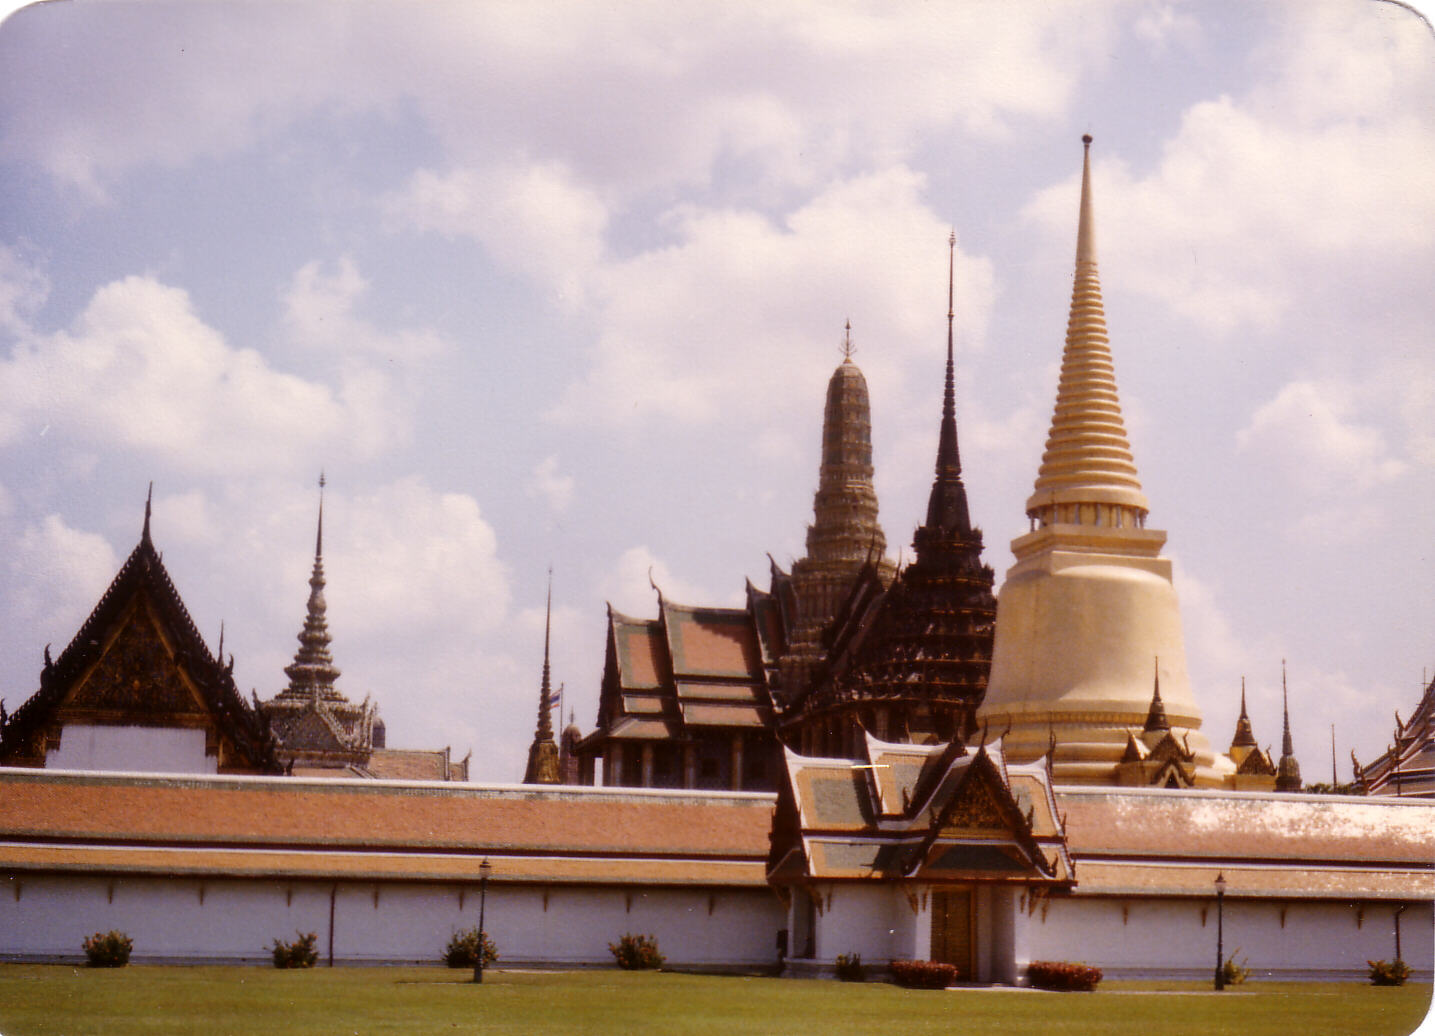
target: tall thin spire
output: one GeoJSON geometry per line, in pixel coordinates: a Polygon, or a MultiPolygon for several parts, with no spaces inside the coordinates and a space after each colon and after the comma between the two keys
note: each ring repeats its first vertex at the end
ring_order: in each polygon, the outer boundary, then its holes
{"type": "Polygon", "coordinates": [[[1242,675],[1241,684],[1241,706],[1240,713],[1231,745],[1232,748],[1256,748],[1257,744],[1247,710],[1245,687],[1245,679],[1242,675]]]}
{"type": "Polygon", "coordinates": [[[329,647],[332,639],[327,626],[324,573],[322,551],[323,495],[326,480],[322,472],[319,481],[320,497],[314,562],[309,583],[310,589],[304,625],[298,637],[300,644],[293,663],[284,670],[290,678],[290,686],[279,696],[286,697],[304,696],[314,700],[341,700],[344,696],[333,686],[341,672],[334,666],[329,647]]]}
{"type": "Polygon", "coordinates": [[[1083,138],[1084,150],[1074,281],[1057,398],[1046,446],[1032,495],[1027,502],[1028,516],[1046,523],[1142,526],[1150,506],[1142,490],[1122,418],[1104,314],[1096,254],[1089,153],[1092,137],[1083,138]],[[1098,514],[1102,508],[1114,508],[1118,513],[1098,514]]]}
{"type": "Polygon", "coordinates": [[[926,527],[949,535],[967,536],[972,531],[964,486],[962,482],[955,413],[954,364],[954,263],[955,231],[949,235],[949,297],[946,362],[943,405],[935,470],[936,477],[929,498],[926,527]]]}
{"type": "Polygon", "coordinates": [[[1302,786],[1301,774],[1299,764],[1295,757],[1289,719],[1288,696],[1286,674],[1286,661],[1282,659],[1283,727],[1282,754],[1277,767],[1276,790],[1286,792],[1300,791],[1302,786]]]}
{"type": "Polygon", "coordinates": [[[562,780],[559,770],[559,751],[554,739],[551,715],[553,704],[551,685],[550,649],[552,584],[552,570],[550,566],[548,577],[548,585],[545,615],[545,638],[537,722],[534,740],[530,748],[523,782],[529,784],[559,784],[562,780]]]}
{"type": "Polygon", "coordinates": [[[1171,729],[1160,694],[1159,667],[1159,658],[1155,664],[1154,686],[1153,695],[1144,727],[1144,732],[1148,733],[1165,732],[1171,729]]]}
{"type": "Polygon", "coordinates": [[[145,505],[141,542],[146,543],[152,543],[150,529],[152,505],[153,481],[149,483],[145,505]]]}

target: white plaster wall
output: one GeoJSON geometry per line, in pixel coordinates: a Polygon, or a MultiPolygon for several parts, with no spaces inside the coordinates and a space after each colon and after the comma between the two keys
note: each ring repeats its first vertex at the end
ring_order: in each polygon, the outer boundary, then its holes
{"type": "Polygon", "coordinates": [[[822,895],[824,906],[817,919],[816,960],[833,962],[838,955],[858,953],[867,964],[885,964],[892,959],[909,957],[911,950],[911,931],[900,915],[912,916],[906,897],[893,885],[881,883],[818,886],[817,891],[822,895]]]}
{"type": "Polygon", "coordinates": [[[205,754],[205,731],[196,729],[68,724],[63,727],[59,749],[46,754],[46,768],[91,771],[141,771],[151,773],[217,774],[217,758],[205,754]]]}
{"type": "MultiPolygon", "coordinates": [[[[1206,977],[1213,974],[1216,960],[1217,914],[1214,901],[1086,899],[1056,897],[1026,920],[1028,940],[1019,964],[1035,960],[1082,961],[1100,966],[1108,977],[1206,977]]],[[[1381,902],[1357,904],[1296,901],[1284,904],[1227,899],[1224,910],[1224,949],[1252,969],[1254,978],[1361,977],[1367,972],[1366,960],[1394,958],[1393,904],[1381,902]]],[[[1430,979],[1435,943],[1431,904],[1422,903],[1405,910],[1401,922],[1403,958],[1426,980],[1430,979]]]]}
{"type": "MultiPolygon", "coordinates": [[[[334,889],[333,945],[336,962],[437,961],[454,931],[478,926],[480,899],[477,888],[437,885],[247,881],[202,881],[184,878],[101,878],[10,875],[0,886],[0,958],[78,957],[84,937],[96,931],[123,930],[134,940],[134,959],[267,960],[273,939],[293,940],[296,932],[316,932],[322,959],[328,959],[330,890],[334,889]]],[[[542,889],[489,884],[485,924],[505,962],[611,964],[608,944],[626,933],[651,934],[674,966],[757,967],[776,962],[776,933],[783,923],[782,905],[769,889],[730,891],[557,888],[549,890],[546,910],[542,889]]]]}

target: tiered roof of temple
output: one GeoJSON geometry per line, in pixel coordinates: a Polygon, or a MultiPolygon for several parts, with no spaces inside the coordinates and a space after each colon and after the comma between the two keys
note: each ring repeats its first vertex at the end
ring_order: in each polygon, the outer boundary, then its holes
{"type": "Polygon", "coordinates": [[[779,790],[768,863],[769,881],[782,886],[818,879],[907,880],[928,883],[983,883],[1070,887],[1076,877],[1045,762],[1016,766],[1006,760],[998,742],[973,748],[956,742],[930,746],[886,742],[864,736],[860,766],[847,759],[810,757],[785,752],[786,779],[779,790]]]}
{"type": "Polygon", "coordinates": [[[864,730],[884,740],[922,742],[965,741],[975,730],[974,714],[984,695],[990,663],[996,602],[992,593],[993,571],[981,561],[982,535],[971,523],[961,467],[956,426],[953,345],[954,236],[949,240],[949,300],[945,384],[934,480],[925,521],[914,534],[915,561],[889,583],[877,561],[867,562],[825,637],[827,660],[806,694],[786,702],[781,728],[784,741],[806,754],[860,756],[864,730]]]}
{"type": "MultiPolygon", "coordinates": [[[[233,680],[233,659],[222,662],[222,637],[218,657],[208,649],[164,566],[151,538],[151,500],[147,497],[141,538],[87,619],[59,657],[53,661],[47,644],[39,690],[11,715],[0,714],[0,764],[14,766],[66,765],[66,728],[75,740],[84,728],[102,735],[117,728],[203,730],[203,751],[218,773],[278,774],[280,766],[262,716],[238,691],[233,680]]],[[[154,761],[135,757],[124,768],[146,771],[154,761]]]]}
{"type": "Polygon", "coordinates": [[[772,791],[774,784],[772,706],[765,673],[777,662],[769,647],[773,631],[758,626],[778,622],[770,601],[756,600],[746,609],[691,607],[672,603],[658,593],[659,617],[654,620],[631,618],[609,607],[607,641],[597,729],[578,746],[583,783],[591,783],[600,764],[604,785],[772,791]]]}
{"type": "Polygon", "coordinates": [[[1422,696],[1409,720],[1402,720],[1397,709],[1391,744],[1384,753],[1363,767],[1352,753],[1352,761],[1356,780],[1367,795],[1435,798],[1435,678],[1424,685],[1422,696]]]}

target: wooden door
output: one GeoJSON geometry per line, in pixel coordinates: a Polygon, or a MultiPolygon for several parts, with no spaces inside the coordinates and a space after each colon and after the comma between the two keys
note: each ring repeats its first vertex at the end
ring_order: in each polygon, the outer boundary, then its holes
{"type": "Polygon", "coordinates": [[[956,965],[958,981],[971,981],[973,977],[973,924],[972,891],[968,889],[933,889],[932,896],[931,960],[956,965]]]}

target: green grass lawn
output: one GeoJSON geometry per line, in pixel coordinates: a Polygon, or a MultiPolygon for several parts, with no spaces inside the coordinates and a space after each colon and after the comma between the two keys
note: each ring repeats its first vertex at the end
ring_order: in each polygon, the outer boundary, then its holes
{"type": "Polygon", "coordinates": [[[490,972],[482,987],[467,981],[470,973],[439,968],[352,968],[282,971],[267,968],[134,966],[113,971],[60,966],[2,965],[0,969],[0,1032],[7,1036],[111,1036],[348,1034],[529,1033],[583,1034],[814,1033],[824,1036],[863,1033],[1006,1033],[1218,1036],[1336,1036],[1340,1034],[1409,1034],[1424,1018],[1432,996],[1429,984],[1380,989],[1359,983],[1250,983],[1218,995],[1191,983],[1106,983],[1094,994],[1062,994],[1017,990],[908,991],[888,985],[603,970],[566,972],[490,972]]]}

